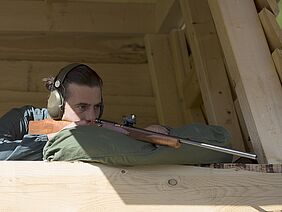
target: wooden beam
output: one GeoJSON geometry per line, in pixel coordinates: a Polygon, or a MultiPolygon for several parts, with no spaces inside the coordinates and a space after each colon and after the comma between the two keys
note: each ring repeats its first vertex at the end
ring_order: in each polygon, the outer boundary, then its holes
{"type": "Polygon", "coordinates": [[[161,33],[168,33],[173,29],[180,28],[183,23],[183,20],[178,0],[164,0],[160,1],[156,1],[156,32],[161,33]]]}
{"type": "Polygon", "coordinates": [[[191,115],[190,114],[192,122],[193,123],[199,123],[208,124],[206,120],[205,116],[202,110],[201,106],[197,107],[187,109],[188,111],[191,115]]]}
{"type": "Polygon", "coordinates": [[[175,126],[180,126],[184,124],[183,113],[180,103],[180,100],[178,95],[176,83],[175,76],[173,69],[173,64],[170,47],[169,46],[168,36],[164,35],[145,35],[145,42],[149,64],[154,93],[155,94],[157,111],[160,123],[164,125],[175,126]]]}
{"type": "Polygon", "coordinates": [[[186,44],[185,41],[185,36],[183,31],[176,30],[172,30],[169,34],[169,41],[173,63],[176,80],[176,84],[178,91],[181,106],[184,113],[184,119],[185,123],[190,123],[192,122],[192,118],[189,112],[189,108],[187,104],[188,99],[185,98],[184,92],[185,88],[192,82],[188,82],[186,85],[187,80],[186,79],[188,75],[191,70],[189,70],[191,66],[189,63],[189,57],[186,44]]]}
{"type": "Polygon", "coordinates": [[[234,104],[237,116],[239,121],[240,127],[242,134],[245,146],[246,151],[250,152],[254,152],[251,141],[250,140],[249,132],[248,131],[243,114],[242,113],[238,99],[237,98],[234,102],[234,104]]]}
{"type": "MultiPolygon", "coordinates": [[[[115,3],[119,3],[123,4],[124,3],[128,3],[129,1],[129,0],[66,0],[69,2],[98,2],[102,3],[100,2],[115,3]]],[[[145,3],[157,3],[155,2],[159,0],[130,0],[130,2],[131,3],[136,3],[138,4],[143,3],[147,4],[145,3]]],[[[46,0],[44,1],[51,2],[60,2],[65,0],[46,0]]],[[[20,0],[10,0],[13,1],[18,1],[20,0]]],[[[25,1],[26,0],[22,0],[20,1],[25,1]]]]}
{"type": "Polygon", "coordinates": [[[1,161],[0,203],[2,210],[11,212],[26,211],[114,211],[118,208],[121,211],[161,211],[165,212],[176,211],[252,211],[256,210],[265,211],[280,211],[282,206],[281,201],[282,189],[281,173],[261,173],[237,169],[218,169],[176,165],[125,167],[112,167],[99,164],[93,164],[78,162],[31,162],[1,161]]]}
{"type": "MultiPolygon", "coordinates": [[[[128,96],[142,96],[153,97],[153,92],[149,70],[147,64],[99,64],[85,63],[94,69],[102,78],[104,82],[103,92],[105,95],[128,96]]],[[[0,89],[23,91],[37,91],[42,92],[46,91],[42,81],[43,77],[56,76],[60,69],[71,62],[58,62],[26,61],[0,60],[0,64],[1,68],[0,73],[2,76],[0,79],[0,89]]]]}
{"type": "Polygon", "coordinates": [[[174,65],[174,70],[176,78],[176,83],[178,90],[180,101],[183,111],[185,123],[206,123],[203,113],[201,109],[202,100],[201,93],[198,81],[195,70],[192,56],[188,54],[188,47],[186,41],[185,35],[183,30],[172,30],[169,35],[170,48],[171,48],[174,65]]]}
{"type": "Polygon", "coordinates": [[[275,17],[268,9],[264,8],[264,10],[263,8],[259,14],[259,17],[261,22],[267,39],[269,46],[271,52],[272,52],[277,48],[282,48],[282,31],[275,17]]]}
{"type": "MultiPolygon", "coordinates": [[[[149,125],[158,123],[154,98],[152,97],[128,96],[118,96],[104,95],[104,99],[105,105],[104,111],[103,118],[114,121],[120,123],[122,116],[133,114],[137,115],[137,126],[141,127],[145,127],[149,125]]],[[[31,105],[42,108],[47,106],[48,92],[26,92],[20,91],[0,90],[0,106],[1,104],[0,113],[0,117],[13,108],[17,107],[21,107],[25,105],[31,105]]]]}
{"type": "Polygon", "coordinates": [[[0,34],[0,60],[10,60],[55,61],[78,61],[92,63],[125,63],[129,64],[142,63],[147,63],[147,59],[145,51],[144,39],[143,36],[123,36],[102,34],[104,35],[92,33],[23,33],[16,32],[12,33],[0,34]]]}
{"type": "Polygon", "coordinates": [[[184,20],[186,27],[186,33],[191,50],[197,76],[199,83],[207,117],[208,123],[215,125],[220,125],[226,128],[230,132],[231,138],[232,147],[239,150],[244,150],[244,145],[238,121],[234,107],[230,88],[224,64],[221,47],[218,39],[209,8],[207,0],[180,0],[181,9],[183,14],[184,20]]]}
{"type": "Polygon", "coordinates": [[[282,114],[282,89],[264,35],[262,27],[261,27],[255,6],[253,0],[209,0],[209,3],[224,53],[227,62],[228,70],[232,78],[243,115],[250,135],[254,150],[257,155],[260,163],[278,163],[282,162],[282,157],[281,153],[282,145],[282,120],[280,114],[282,114]]]}
{"type": "Polygon", "coordinates": [[[95,2],[89,2],[49,1],[35,1],[31,0],[23,1],[17,1],[3,0],[1,2],[0,15],[0,33],[11,32],[77,32],[114,33],[131,33],[135,34],[154,33],[155,29],[155,4],[151,3],[138,4],[129,2],[125,3],[95,2]]]}
{"type": "Polygon", "coordinates": [[[259,12],[264,8],[266,8],[272,12],[275,16],[278,16],[279,12],[279,9],[278,4],[276,0],[254,0],[255,3],[258,11],[259,12]]]}
{"type": "Polygon", "coordinates": [[[282,50],[278,49],[275,49],[273,53],[272,52],[272,57],[275,65],[278,76],[279,76],[280,82],[282,82],[282,50]]]}

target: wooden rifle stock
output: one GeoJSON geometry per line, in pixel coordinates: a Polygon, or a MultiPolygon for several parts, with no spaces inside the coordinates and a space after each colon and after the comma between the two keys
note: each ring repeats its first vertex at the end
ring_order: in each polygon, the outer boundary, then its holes
{"type": "MultiPolygon", "coordinates": [[[[177,148],[181,145],[178,139],[167,136],[166,135],[143,129],[133,127],[129,127],[112,122],[100,120],[96,121],[97,126],[105,128],[119,132],[127,135],[136,139],[154,144],[170,146],[170,147],[177,148]],[[121,127],[124,130],[120,130],[121,127]]],[[[72,122],[66,121],[57,121],[50,119],[44,119],[46,120],[38,121],[30,121],[29,124],[29,128],[28,133],[31,134],[48,134],[55,133],[59,131],[72,122]]]]}
{"type": "Polygon", "coordinates": [[[48,134],[55,133],[59,131],[72,122],[66,121],[57,121],[50,119],[43,119],[45,120],[37,121],[29,121],[29,126],[28,133],[31,134],[48,134]]]}

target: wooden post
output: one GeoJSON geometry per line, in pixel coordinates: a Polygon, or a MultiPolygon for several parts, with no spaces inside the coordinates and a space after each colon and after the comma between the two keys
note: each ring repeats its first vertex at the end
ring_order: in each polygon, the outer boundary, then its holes
{"type": "Polygon", "coordinates": [[[196,108],[200,108],[200,104],[196,105],[192,105],[191,102],[195,103],[195,99],[201,98],[201,94],[197,79],[193,80],[192,76],[195,75],[195,70],[191,70],[192,66],[190,63],[190,60],[186,43],[184,31],[182,30],[172,30],[169,34],[169,41],[172,54],[173,63],[175,76],[176,76],[176,83],[181,104],[184,113],[184,117],[185,123],[198,122],[204,122],[204,119],[199,119],[200,110],[196,110],[192,109],[192,107],[196,108]],[[194,118],[197,117],[197,119],[194,118]]]}
{"type": "Polygon", "coordinates": [[[282,31],[275,17],[272,13],[272,12],[265,8],[260,11],[259,16],[260,20],[262,25],[268,42],[271,53],[272,52],[277,48],[282,48],[282,31]]]}
{"type": "Polygon", "coordinates": [[[277,72],[277,73],[279,76],[280,82],[282,82],[282,50],[280,49],[275,49],[272,54],[272,56],[277,72]]]}
{"type": "Polygon", "coordinates": [[[156,99],[156,104],[157,112],[160,124],[172,126],[180,126],[184,124],[183,114],[183,110],[180,104],[180,100],[177,89],[175,75],[173,69],[172,58],[167,35],[145,35],[145,44],[148,57],[149,67],[154,91],[156,99]]]}
{"type": "Polygon", "coordinates": [[[228,70],[232,78],[240,105],[243,113],[254,150],[257,155],[260,163],[282,163],[282,157],[281,151],[282,147],[282,90],[264,34],[258,16],[253,0],[209,0],[209,4],[225,56],[227,62],[228,70]]]}
{"type": "Polygon", "coordinates": [[[225,69],[224,62],[220,45],[209,8],[207,0],[181,0],[180,2],[181,8],[186,26],[186,30],[189,43],[194,61],[197,74],[202,95],[206,113],[209,124],[220,125],[226,128],[230,132],[233,149],[244,150],[244,144],[234,106],[227,75],[225,69]]]}
{"type": "Polygon", "coordinates": [[[271,11],[272,11],[275,16],[277,16],[279,13],[279,9],[278,4],[276,0],[254,0],[255,3],[258,11],[259,12],[264,8],[266,8],[271,11]]]}

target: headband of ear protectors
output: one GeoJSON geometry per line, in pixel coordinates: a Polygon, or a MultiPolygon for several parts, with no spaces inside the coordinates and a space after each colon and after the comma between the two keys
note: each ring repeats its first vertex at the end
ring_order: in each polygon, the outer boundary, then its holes
{"type": "MultiPolygon", "coordinates": [[[[63,83],[68,73],[79,66],[85,66],[89,68],[90,69],[89,67],[83,64],[75,63],[71,64],[70,64],[65,67],[61,69],[59,73],[54,80],[54,87],[50,94],[47,105],[47,109],[49,114],[52,119],[57,120],[61,120],[64,112],[64,103],[65,105],[63,94],[65,91],[65,87],[64,89],[63,83]]],[[[103,97],[101,101],[100,112],[98,118],[102,117],[103,109],[103,97]]]]}

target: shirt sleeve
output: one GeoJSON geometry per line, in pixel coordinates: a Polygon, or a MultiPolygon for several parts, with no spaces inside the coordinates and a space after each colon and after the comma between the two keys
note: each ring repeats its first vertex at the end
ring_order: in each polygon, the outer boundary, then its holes
{"type": "Polygon", "coordinates": [[[0,119],[0,160],[37,160],[42,154],[42,149],[45,144],[48,140],[47,135],[28,135],[28,125],[29,121],[34,120],[42,120],[48,117],[48,113],[46,108],[36,108],[32,106],[28,105],[20,108],[16,108],[11,110],[4,115],[0,119]]]}

